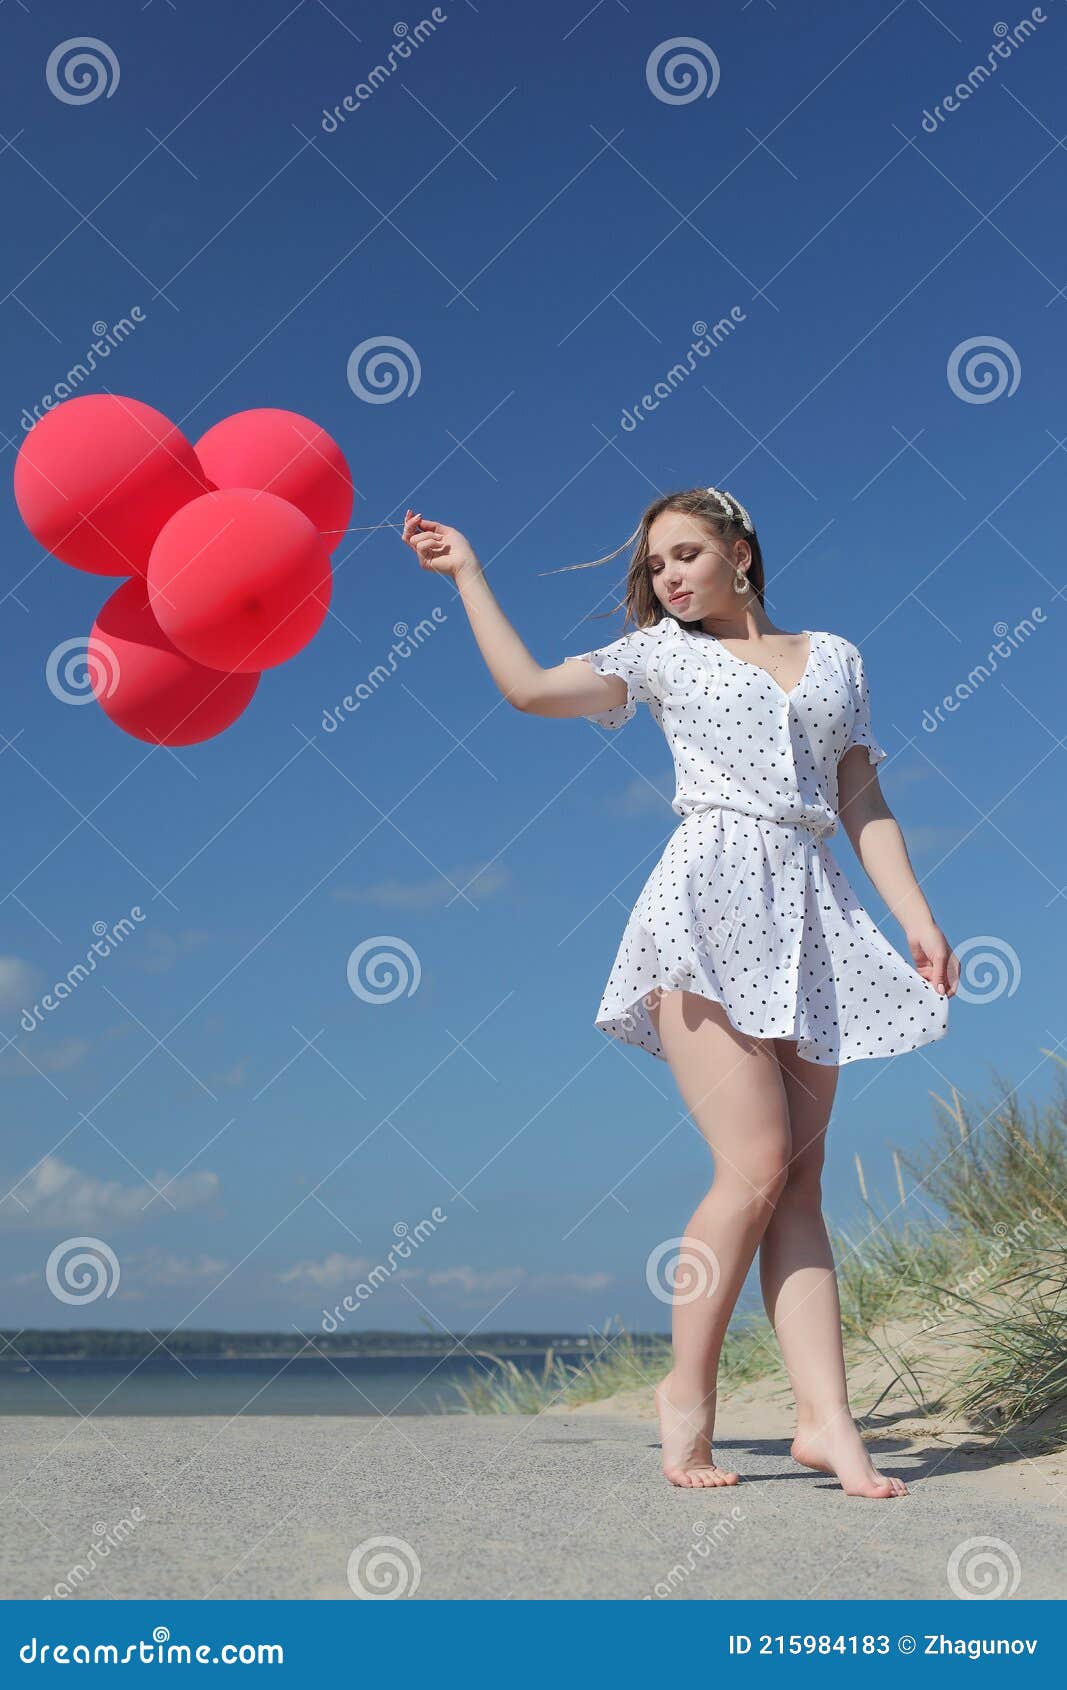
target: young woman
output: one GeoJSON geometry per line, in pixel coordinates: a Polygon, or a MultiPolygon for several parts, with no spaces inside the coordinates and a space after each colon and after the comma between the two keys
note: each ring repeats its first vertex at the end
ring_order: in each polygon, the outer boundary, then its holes
{"type": "Polygon", "coordinates": [[[629,918],[595,1021],[604,1032],[668,1062],[683,1100],[714,1155],[714,1179],[681,1239],[672,1306],[673,1368],[657,1389],[664,1472],[678,1487],[733,1485],[739,1476],[716,1465],[712,1449],[719,1356],[727,1324],[757,1248],[764,1301],[797,1399],[796,1461],[839,1478],[845,1493],[876,1499],[907,1494],[902,1480],[876,1472],[853,1420],[847,1396],[837,1281],[821,1208],[820,1173],[839,1066],[853,1060],[900,1054],[943,1036],[960,968],[914,876],[900,829],[884,798],[873,766],[886,755],[872,731],[867,681],[860,651],[843,636],[826,631],[783,632],[766,615],[762,554],[748,513],[724,490],[703,487],[657,499],[642,516],[627,580],[626,607],[638,625],[610,643],[543,670],[498,607],[471,546],[460,532],[408,510],[402,535],[426,569],[452,576],[493,681],[517,710],[549,718],[583,716],[617,729],[645,702],[669,740],[678,782],[673,808],[682,817],[629,918]],[[861,905],[824,841],[840,823],[905,936],[913,964],[890,944],[861,905]]]}

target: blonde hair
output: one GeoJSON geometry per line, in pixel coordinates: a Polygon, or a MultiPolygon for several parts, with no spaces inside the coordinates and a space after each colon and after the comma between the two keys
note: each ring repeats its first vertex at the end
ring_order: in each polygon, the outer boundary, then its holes
{"type": "MultiPolygon", "coordinates": [[[[628,621],[632,618],[639,628],[649,628],[670,615],[655,594],[647,564],[650,552],[649,531],[657,517],[669,510],[697,517],[725,544],[741,538],[748,543],[752,557],[746,576],[762,607],[764,603],[765,575],[760,543],[747,513],[738,501],[721,489],[695,488],[664,495],[646,508],[636,529],[614,552],[591,562],[568,566],[563,570],[540,572],[547,575],[598,566],[611,560],[633,542],[634,548],[628,569],[624,599],[615,609],[625,609],[628,621]]],[[[678,618],[682,626],[700,627],[699,623],[688,624],[678,618]]]]}

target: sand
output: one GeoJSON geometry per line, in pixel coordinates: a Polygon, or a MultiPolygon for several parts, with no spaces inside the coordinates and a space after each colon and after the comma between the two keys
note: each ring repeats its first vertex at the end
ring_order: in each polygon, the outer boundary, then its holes
{"type": "MultiPolygon", "coordinates": [[[[921,1413],[893,1363],[869,1352],[863,1360],[852,1359],[848,1369],[850,1401],[869,1446],[925,1462],[952,1456],[953,1485],[990,1497],[1028,1496],[1067,1514],[1067,1450],[1054,1448],[1057,1416],[999,1437],[949,1413],[921,1413]]],[[[794,1405],[788,1383],[780,1372],[747,1387],[721,1390],[715,1440],[743,1447],[747,1443],[789,1445],[795,1428],[794,1405]]],[[[947,1334],[934,1333],[919,1341],[913,1323],[899,1322],[883,1328],[878,1335],[890,1354],[904,1354],[928,1397],[936,1396],[936,1381],[945,1374],[951,1348],[953,1373],[971,1357],[969,1352],[947,1334]]],[[[622,1419],[655,1424],[656,1414],[652,1390],[638,1388],[577,1407],[554,1407],[545,1411],[552,1415],[622,1419]]]]}
{"type": "Polygon", "coordinates": [[[724,1415],[720,1454],[744,1475],[738,1486],[699,1492],[672,1487],[662,1478],[656,1430],[640,1403],[534,1416],[139,1418],[9,1418],[4,1422],[0,1472],[7,1530],[0,1541],[0,1589],[6,1598],[355,1599],[349,1565],[359,1588],[381,1537],[393,1539],[378,1566],[414,1599],[579,1599],[875,1598],[959,1600],[951,1570],[977,1538],[991,1538],[1006,1596],[1050,1599],[1061,1595],[1066,1542],[1062,1461],[1019,1457],[993,1469],[936,1436],[887,1427],[874,1443],[877,1459],[909,1482],[909,1496],[886,1502],[845,1497],[833,1479],[797,1467],[788,1457],[788,1418],[777,1405],[735,1400],[724,1415]]]}

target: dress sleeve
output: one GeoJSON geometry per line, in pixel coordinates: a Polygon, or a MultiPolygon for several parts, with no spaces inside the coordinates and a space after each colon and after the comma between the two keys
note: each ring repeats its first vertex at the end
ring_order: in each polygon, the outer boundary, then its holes
{"type": "Polygon", "coordinates": [[[850,672],[852,679],[854,718],[850,736],[846,750],[856,745],[864,745],[868,750],[869,763],[874,764],[886,757],[886,752],[877,740],[872,729],[869,687],[862,655],[857,647],[852,646],[850,654],[850,672]]]}
{"type": "Polygon", "coordinates": [[[637,703],[650,703],[647,674],[647,666],[650,650],[648,630],[632,629],[615,641],[594,650],[567,656],[585,659],[598,673],[622,676],[627,686],[627,700],[621,705],[603,712],[588,715],[587,719],[612,730],[621,727],[635,715],[637,703]]]}

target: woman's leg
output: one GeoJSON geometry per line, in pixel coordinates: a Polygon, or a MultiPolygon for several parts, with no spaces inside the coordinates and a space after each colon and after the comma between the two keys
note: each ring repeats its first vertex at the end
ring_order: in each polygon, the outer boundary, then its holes
{"type": "Polygon", "coordinates": [[[760,1244],[760,1279],[766,1311],[779,1341],[797,1405],[797,1434],[791,1450],[796,1461],[838,1476],[846,1493],[876,1498],[907,1494],[903,1481],[877,1473],[854,1423],[848,1401],[842,1341],[840,1307],[832,1253],[821,1209],[821,1176],[825,1142],[838,1076],[837,1066],[813,1064],[797,1057],[795,1041],[774,1040],[788,1100],[792,1145],[788,1176],[760,1244]]]}
{"type": "Polygon", "coordinates": [[[656,1392],[661,1424],[664,1471],[672,1483],[685,1487],[736,1483],[737,1475],[714,1466],[712,1448],[719,1355],[729,1318],[787,1174],[790,1140],[788,1104],[773,1041],[752,1039],[733,1028],[721,1006],[684,990],[661,993],[648,1007],[683,1100],[714,1154],[714,1180],[683,1234],[689,1249],[680,1246],[672,1311],[673,1368],[656,1392]]]}

